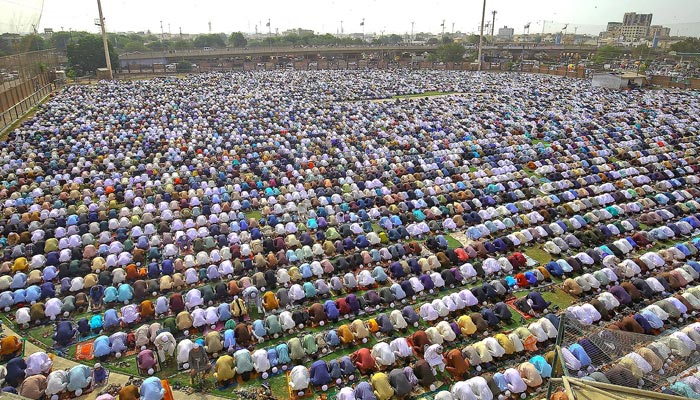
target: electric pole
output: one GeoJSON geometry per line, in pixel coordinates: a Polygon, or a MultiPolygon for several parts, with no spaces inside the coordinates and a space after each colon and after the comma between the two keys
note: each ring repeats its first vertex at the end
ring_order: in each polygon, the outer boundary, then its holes
{"type": "Polygon", "coordinates": [[[97,0],[98,10],[100,22],[101,31],[102,35],[106,66],[108,70],[108,78],[112,81],[113,77],[111,62],[109,52],[106,32],[103,14],[101,4],[101,0],[97,0]]]}
{"type": "Polygon", "coordinates": [[[412,41],[416,40],[414,38],[414,27],[415,21],[412,21],[411,24],[411,41],[412,41]]]}
{"type": "Polygon", "coordinates": [[[443,18],[441,26],[442,28],[442,36],[444,36],[445,28],[445,21],[443,18]]]}
{"type": "Polygon", "coordinates": [[[493,12],[492,10],[492,15],[491,32],[491,37],[493,40],[494,35],[495,23],[495,17],[497,13],[497,12],[495,9],[493,12]]]}
{"type": "Polygon", "coordinates": [[[478,71],[481,71],[482,67],[482,56],[483,38],[484,24],[485,16],[486,0],[483,0],[482,16],[480,28],[479,46],[478,49],[478,71]]]}

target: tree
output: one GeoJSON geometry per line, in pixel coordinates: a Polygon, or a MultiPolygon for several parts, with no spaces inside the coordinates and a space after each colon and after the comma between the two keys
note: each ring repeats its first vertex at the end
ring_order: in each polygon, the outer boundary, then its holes
{"type": "Polygon", "coordinates": [[[477,45],[479,42],[479,35],[473,34],[471,35],[470,35],[464,39],[464,43],[468,44],[477,45]]]}
{"type": "Polygon", "coordinates": [[[390,35],[383,36],[374,41],[377,43],[382,44],[395,44],[400,43],[403,41],[403,37],[399,35],[395,34],[388,34],[390,35]]]}
{"type": "MultiPolygon", "coordinates": [[[[86,35],[79,38],[76,42],[67,44],[67,55],[70,67],[80,74],[95,72],[96,68],[102,68],[106,67],[102,38],[98,35],[86,35]]],[[[119,63],[118,56],[109,42],[108,46],[112,68],[118,67],[119,63]]]]}
{"type": "Polygon", "coordinates": [[[244,35],[240,32],[234,32],[230,35],[229,39],[229,43],[232,47],[239,48],[245,47],[247,44],[247,40],[244,35]]]}
{"type": "Polygon", "coordinates": [[[443,35],[441,39],[441,43],[444,44],[449,44],[454,42],[454,41],[451,37],[447,35],[443,35]]]}
{"type": "Polygon", "coordinates": [[[646,55],[648,56],[649,54],[649,47],[645,44],[641,44],[637,46],[632,50],[632,54],[634,58],[641,58],[646,55]]]}
{"type": "Polygon", "coordinates": [[[199,48],[206,47],[222,48],[225,47],[225,42],[221,35],[217,34],[205,34],[203,35],[199,35],[194,41],[194,46],[199,48]]]}
{"type": "Polygon", "coordinates": [[[19,44],[19,51],[24,52],[42,50],[46,48],[46,42],[42,37],[37,34],[30,34],[22,37],[22,38],[19,44]]]}
{"type": "Polygon", "coordinates": [[[50,46],[55,48],[61,51],[65,51],[69,42],[71,38],[71,32],[65,31],[60,31],[55,33],[50,37],[49,42],[50,46]]]}
{"type": "Polygon", "coordinates": [[[673,51],[684,53],[700,53],[700,39],[696,38],[687,38],[671,45],[670,48],[673,51]]]}
{"type": "Polygon", "coordinates": [[[436,53],[437,59],[443,62],[455,62],[462,61],[464,55],[466,51],[465,47],[463,45],[456,43],[449,44],[444,44],[440,46],[436,49],[436,53]]]}
{"type": "Polygon", "coordinates": [[[191,72],[193,67],[191,63],[187,61],[180,61],[182,62],[178,62],[176,68],[177,72],[191,72]]]}
{"type": "Polygon", "coordinates": [[[168,41],[162,41],[164,42],[158,41],[154,41],[156,42],[151,42],[147,44],[146,45],[147,48],[153,51],[162,51],[167,50],[170,46],[170,42],[168,41]]]}
{"type": "Polygon", "coordinates": [[[188,49],[193,47],[193,45],[192,41],[186,40],[177,40],[172,43],[172,48],[176,49],[177,50],[188,49]]]}
{"type": "Polygon", "coordinates": [[[597,51],[593,59],[595,63],[601,64],[616,58],[621,54],[621,50],[617,48],[612,46],[607,45],[605,46],[601,46],[597,51]]]}

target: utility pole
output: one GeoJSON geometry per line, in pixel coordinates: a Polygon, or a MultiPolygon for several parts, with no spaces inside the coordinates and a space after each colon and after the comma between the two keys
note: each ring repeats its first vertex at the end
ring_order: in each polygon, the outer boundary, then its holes
{"type": "Polygon", "coordinates": [[[108,78],[112,81],[113,77],[111,62],[109,52],[106,32],[103,14],[101,4],[101,0],[97,0],[98,9],[101,29],[105,58],[106,62],[106,66],[108,70],[108,78]]]}
{"type": "Polygon", "coordinates": [[[362,21],[360,25],[362,26],[363,44],[365,41],[365,18],[362,18],[362,21]]]}
{"type": "Polygon", "coordinates": [[[456,23],[452,22],[452,30],[451,31],[453,35],[454,33],[454,28],[455,24],[456,23]]]}
{"type": "Polygon", "coordinates": [[[164,35],[163,22],[161,19],[160,23],[161,33],[161,41],[165,40],[164,39],[164,35]]]}
{"type": "Polygon", "coordinates": [[[495,17],[497,13],[497,12],[495,9],[493,12],[492,10],[492,15],[491,32],[491,37],[493,40],[494,35],[495,23],[495,17]]]}
{"type": "Polygon", "coordinates": [[[210,35],[212,31],[211,22],[211,21],[208,21],[208,28],[210,35]]]}
{"type": "Polygon", "coordinates": [[[272,43],[271,26],[271,22],[270,18],[268,18],[267,26],[268,28],[268,32],[269,44],[270,50],[272,47],[272,43]]]}
{"type": "Polygon", "coordinates": [[[442,28],[442,32],[441,36],[444,36],[445,28],[445,21],[443,18],[441,26],[442,28]]]}
{"type": "Polygon", "coordinates": [[[179,27],[179,33],[181,40],[182,38],[182,29],[183,28],[179,27]]]}
{"type": "Polygon", "coordinates": [[[478,48],[478,71],[481,71],[482,67],[482,56],[483,38],[484,24],[485,16],[486,0],[483,0],[482,15],[481,23],[480,28],[479,47],[478,48]]]}
{"type": "Polygon", "coordinates": [[[340,31],[341,35],[344,34],[343,22],[341,19],[340,24],[340,31]]]}
{"type": "Polygon", "coordinates": [[[414,38],[414,29],[415,21],[412,21],[411,24],[411,41],[412,41],[416,40],[414,38]]]}

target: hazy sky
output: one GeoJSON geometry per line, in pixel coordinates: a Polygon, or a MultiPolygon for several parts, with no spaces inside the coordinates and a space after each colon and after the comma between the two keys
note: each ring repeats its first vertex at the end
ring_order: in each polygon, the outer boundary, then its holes
{"type": "MultiPolygon", "coordinates": [[[[251,1],[229,0],[102,0],[108,31],[147,31],[160,34],[160,20],[165,32],[201,33],[209,31],[207,22],[211,21],[212,32],[230,32],[235,31],[254,32],[257,24],[259,31],[267,32],[266,21],[270,18],[273,32],[299,27],[321,32],[339,32],[342,19],[345,33],[362,31],[360,21],[365,18],[365,32],[408,33],[411,29],[411,21],[415,21],[415,31],[442,32],[441,23],[445,19],[445,31],[451,31],[453,22],[455,31],[476,32],[480,23],[482,0],[390,0],[329,0],[261,0],[251,1]]],[[[621,21],[624,12],[654,13],[653,23],[672,27],[672,34],[700,36],[700,0],[486,0],[487,22],[491,19],[491,11],[496,9],[496,28],[507,25],[515,28],[516,33],[522,33],[524,24],[531,21],[531,32],[542,32],[542,20],[546,20],[545,28],[547,32],[560,31],[569,22],[568,32],[598,33],[608,21],[621,21]]],[[[94,23],[97,13],[96,0],[45,0],[39,30],[44,28],[98,31],[94,23]]],[[[13,30],[24,11],[40,8],[41,0],[0,0],[0,32],[13,30]]]]}

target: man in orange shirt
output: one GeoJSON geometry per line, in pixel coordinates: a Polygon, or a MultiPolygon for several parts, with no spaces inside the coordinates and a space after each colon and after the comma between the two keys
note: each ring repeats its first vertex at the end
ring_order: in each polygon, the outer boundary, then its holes
{"type": "Polygon", "coordinates": [[[7,359],[11,358],[22,349],[22,343],[19,338],[15,335],[11,335],[4,338],[0,341],[0,359],[7,359]]]}
{"type": "Polygon", "coordinates": [[[122,387],[119,391],[119,400],[138,400],[140,399],[139,388],[133,385],[129,385],[122,387]]]}
{"type": "Polygon", "coordinates": [[[452,349],[447,353],[445,357],[447,362],[446,367],[447,371],[451,374],[455,381],[459,381],[463,379],[465,374],[469,368],[469,365],[462,355],[461,351],[458,349],[452,349]]]}

